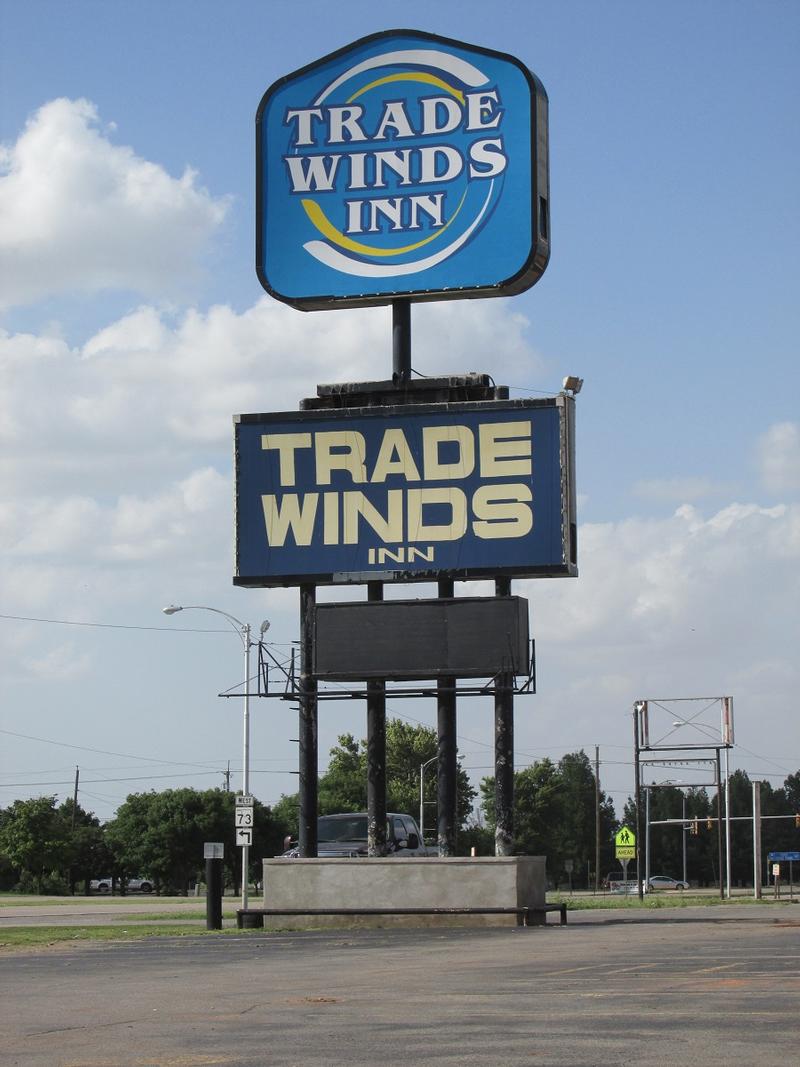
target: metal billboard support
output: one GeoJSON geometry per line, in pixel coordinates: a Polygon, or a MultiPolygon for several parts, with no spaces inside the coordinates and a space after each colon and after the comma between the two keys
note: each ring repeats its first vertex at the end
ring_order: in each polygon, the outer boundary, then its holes
{"type": "MultiPolygon", "coordinates": [[[[503,671],[498,679],[498,685],[494,701],[495,709],[495,856],[508,856],[513,855],[514,830],[514,723],[513,680],[507,671],[503,671]]],[[[498,577],[495,582],[495,596],[500,597],[511,596],[511,580],[507,577],[498,577]]]]}
{"type": "MultiPolygon", "coordinates": [[[[437,759],[437,811],[438,819],[437,836],[440,856],[454,856],[456,851],[457,811],[457,735],[456,722],[457,710],[455,686],[456,678],[448,676],[437,680],[437,759]]],[[[438,597],[442,599],[454,597],[454,583],[452,579],[443,579],[438,581],[438,597]]]]}
{"type": "MultiPolygon", "coordinates": [[[[367,843],[369,856],[384,856],[386,851],[386,686],[384,680],[367,681],[367,843]]],[[[374,581],[368,583],[368,600],[373,601],[383,601],[383,583],[374,581]]]]}
{"type": "Polygon", "coordinates": [[[318,730],[317,683],[313,675],[313,611],[316,599],[316,587],[311,584],[300,585],[300,624],[301,630],[300,659],[299,728],[299,812],[298,843],[299,855],[304,858],[317,857],[318,774],[318,730]]]}
{"type": "Polygon", "coordinates": [[[404,386],[411,380],[411,324],[410,313],[411,301],[407,299],[394,299],[392,303],[392,338],[393,360],[393,383],[397,386],[404,386]]]}

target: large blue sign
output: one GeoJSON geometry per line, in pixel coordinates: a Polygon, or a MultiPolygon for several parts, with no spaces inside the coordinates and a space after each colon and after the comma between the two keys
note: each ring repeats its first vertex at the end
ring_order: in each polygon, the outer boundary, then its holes
{"type": "Polygon", "coordinates": [[[574,401],[562,395],[547,399],[249,415],[235,417],[236,513],[236,585],[251,586],[414,580],[511,575],[521,576],[576,575],[572,424],[574,401]]]}
{"type": "Polygon", "coordinates": [[[547,97],[542,84],[522,63],[510,56],[414,30],[374,34],[277,81],[264,95],[257,114],[257,274],[270,295],[305,310],[386,303],[399,296],[426,299],[517,294],[534,284],[547,266],[549,247],[547,97]]]}

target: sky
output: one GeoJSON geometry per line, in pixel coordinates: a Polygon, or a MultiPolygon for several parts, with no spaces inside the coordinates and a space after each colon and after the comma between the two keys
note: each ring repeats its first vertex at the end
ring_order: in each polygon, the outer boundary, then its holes
{"type": "MultiPolygon", "coordinates": [[[[378,3],[185,2],[0,0],[0,807],[33,795],[71,796],[78,766],[80,804],[108,820],[130,792],[186,786],[242,787],[242,700],[217,696],[242,685],[241,639],[224,618],[201,610],[163,616],[165,604],[209,605],[257,627],[269,618],[269,650],[284,662],[300,629],[298,591],[233,588],[232,415],[243,412],[292,410],[322,382],[375,380],[391,376],[391,312],[386,308],[302,313],[274,301],[260,287],[255,272],[254,117],[262,94],[276,79],[366,34],[398,26],[378,3]]],[[[516,766],[599,747],[601,784],[620,811],[633,790],[632,706],[639,699],[658,699],[668,735],[675,706],[699,717],[683,736],[699,743],[719,707],[707,701],[672,706],[671,699],[734,697],[735,738],[730,765],[778,786],[799,768],[800,455],[798,251],[800,6],[781,0],[602,2],[531,0],[494,4],[406,3],[402,25],[514,54],[539,76],[550,99],[552,260],[540,282],[520,297],[416,305],[412,314],[412,364],[421,374],[488,372],[515,397],[554,395],[568,373],[585,379],[576,406],[580,577],[514,582],[513,591],[528,598],[537,655],[537,694],[516,699],[516,766]]],[[[251,789],[265,804],[297,789],[297,712],[285,700],[252,700],[251,789]]],[[[458,749],[474,783],[493,770],[493,709],[489,700],[459,701],[458,749]]],[[[320,771],[339,733],[367,734],[364,705],[330,701],[320,707],[320,771]]],[[[434,726],[434,702],[389,700],[388,714],[434,726]]],[[[487,593],[487,585],[463,583],[458,595],[487,593]]]]}

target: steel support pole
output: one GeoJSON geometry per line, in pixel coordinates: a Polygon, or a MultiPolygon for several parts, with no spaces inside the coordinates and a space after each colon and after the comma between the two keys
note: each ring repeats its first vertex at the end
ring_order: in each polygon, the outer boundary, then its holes
{"type": "Polygon", "coordinates": [[[411,326],[410,313],[411,301],[407,299],[395,299],[392,303],[392,337],[393,359],[393,381],[395,385],[405,385],[411,380],[411,326]]]}
{"type": "Polygon", "coordinates": [[[640,719],[641,711],[638,702],[634,707],[633,721],[634,729],[634,757],[635,779],[636,843],[635,842],[636,860],[637,894],[640,901],[643,900],[643,887],[641,875],[641,865],[640,861],[641,851],[640,843],[641,837],[641,815],[640,811],[641,805],[640,772],[640,719]]]}
{"type": "Polygon", "coordinates": [[[687,882],[687,867],[686,816],[686,796],[683,792],[682,797],[682,859],[683,863],[682,876],[682,881],[687,882]]]}
{"type": "Polygon", "coordinates": [[[752,784],[753,810],[753,849],[754,871],[754,899],[761,899],[762,895],[761,841],[761,799],[760,790],[761,782],[754,780],[752,784]]]}
{"type": "Polygon", "coordinates": [[[720,896],[723,900],[725,895],[724,888],[723,863],[724,858],[723,853],[722,803],[722,790],[720,749],[717,746],[716,751],[717,785],[717,825],[718,847],[719,885],[720,896]]]}
{"type": "Polygon", "coordinates": [[[650,859],[651,851],[651,839],[650,814],[651,792],[650,785],[645,787],[645,853],[645,883],[649,890],[649,880],[651,872],[651,863],[650,859]]]}
{"type": "MultiPolygon", "coordinates": [[[[504,669],[498,677],[494,703],[495,707],[495,856],[512,856],[514,849],[514,722],[513,677],[504,669]]],[[[507,577],[500,577],[495,580],[495,597],[506,597],[511,595],[511,580],[507,577]]]]}
{"type": "Polygon", "coordinates": [[[317,588],[312,584],[301,584],[300,589],[300,698],[299,721],[299,808],[298,849],[300,857],[308,858],[317,857],[318,771],[317,683],[313,675],[313,618],[317,588]]]}
{"type": "Polygon", "coordinates": [[[730,800],[730,781],[729,758],[729,747],[725,747],[725,844],[726,866],[726,898],[731,899],[731,873],[732,869],[731,854],[731,823],[730,800]]]}
{"type": "MultiPolygon", "coordinates": [[[[367,681],[367,843],[369,856],[383,856],[386,852],[386,746],[385,681],[367,681]]],[[[368,601],[378,602],[383,600],[383,584],[378,581],[368,582],[368,601]]]]}
{"type": "MultiPolygon", "coordinates": [[[[437,812],[438,818],[437,831],[439,855],[443,857],[455,855],[457,820],[457,750],[455,677],[447,676],[437,681],[437,732],[438,736],[437,753],[438,758],[437,773],[437,812]]],[[[454,584],[452,579],[443,579],[438,582],[438,595],[440,599],[454,597],[454,584]]]]}
{"type": "Polygon", "coordinates": [[[600,847],[601,822],[600,813],[600,773],[599,746],[595,746],[595,868],[594,891],[596,895],[599,891],[600,847]]]}
{"type": "MultiPolygon", "coordinates": [[[[249,718],[251,629],[249,622],[243,626],[245,673],[243,709],[243,795],[249,796],[249,744],[250,722],[249,718]]],[[[242,873],[241,906],[244,911],[248,908],[249,876],[249,845],[245,844],[241,846],[242,856],[242,873]]]]}
{"type": "Polygon", "coordinates": [[[424,846],[424,768],[424,764],[420,764],[419,783],[419,819],[418,823],[420,831],[421,842],[424,846]]]}

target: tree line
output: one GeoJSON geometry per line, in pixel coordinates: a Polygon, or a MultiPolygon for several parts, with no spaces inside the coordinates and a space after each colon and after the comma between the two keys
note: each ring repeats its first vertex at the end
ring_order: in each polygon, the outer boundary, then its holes
{"type": "MultiPolygon", "coordinates": [[[[184,893],[204,875],[203,844],[207,841],[223,842],[227,883],[239,892],[240,854],[234,840],[234,794],[217,789],[202,791],[185,788],[130,794],[107,824],[69,799],[58,805],[55,796],[16,801],[0,813],[0,890],[42,893],[69,892],[97,877],[148,877],[159,892],[184,893]]],[[[614,835],[621,825],[636,826],[636,804],[628,799],[620,822],[610,799],[598,786],[591,761],[581,749],[554,762],[546,758],[514,773],[515,853],[547,856],[548,879],[555,885],[593,888],[595,880],[620,869],[614,855],[614,835]],[[598,840],[600,869],[595,871],[598,840]]],[[[661,785],[650,790],[650,872],[682,877],[685,839],[687,876],[694,884],[715,884],[719,878],[716,793],[661,785]]],[[[427,839],[434,839],[437,822],[436,732],[392,718],[386,722],[387,810],[420,815],[420,768],[430,762],[423,780],[423,818],[427,839]]],[[[328,768],[318,781],[319,814],[367,810],[367,744],[345,733],[331,750],[328,768]]],[[[457,855],[494,855],[494,778],[484,776],[477,791],[459,763],[457,775],[457,855]]],[[[789,776],[781,789],[761,784],[763,851],[800,849],[800,831],[793,816],[800,811],[800,772],[789,776]]],[[[281,854],[286,837],[297,834],[298,795],[284,795],[271,808],[255,800],[250,878],[261,879],[260,859],[281,854]]],[[[752,881],[752,786],[745,771],[730,775],[733,883],[752,881]]],[[[644,834],[645,812],[639,824],[644,834]]]]}
{"type": "MultiPolygon", "coordinates": [[[[685,839],[687,880],[700,885],[718,885],[720,874],[717,793],[703,788],[682,790],[672,784],[650,788],[650,874],[666,873],[676,877],[683,877],[683,852],[685,839]]],[[[783,787],[775,788],[767,782],[760,783],[762,861],[769,851],[800,851],[800,771],[786,777],[783,787]]],[[[731,774],[729,784],[731,824],[731,880],[734,885],[752,885],[754,871],[752,783],[746,771],[738,770],[731,774]]],[[[636,824],[636,805],[630,798],[625,805],[623,822],[632,829],[636,824]]],[[[725,833],[726,808],[723,789],[719,809],[723,838],[725,833]]],[[[646,830],[646,809],[643,795],[640,827],[643,834],[646,830]]],[[[644,859],[644,841],[640,843],[644,859]]]]}
{"type": "MultiPolygon", "coordinates": [[[[234,815],[235,795],[218,789],[200,791],[186,788],[129,795],[110,822],[104,824],[70,799],[59,805],[53,796],[16,801],[0,813],[0,889],[36,893],[68,893],[80,885],[88,892],[89,880],[107,876],[117,879],[123,892],[126,878],[144,876],[152,880],[157,892],[186,894],[192,884],[202,879],[204,869],[203,846],[206,841],[223,842],[226,879],[237,893],[239,889],[241,854],[235,843],[234,815]]],[[[269,808],[255,800],[251,877],[261,878],[255,858],[280,853],[286,828],[275,819],[269,808]]]]}

